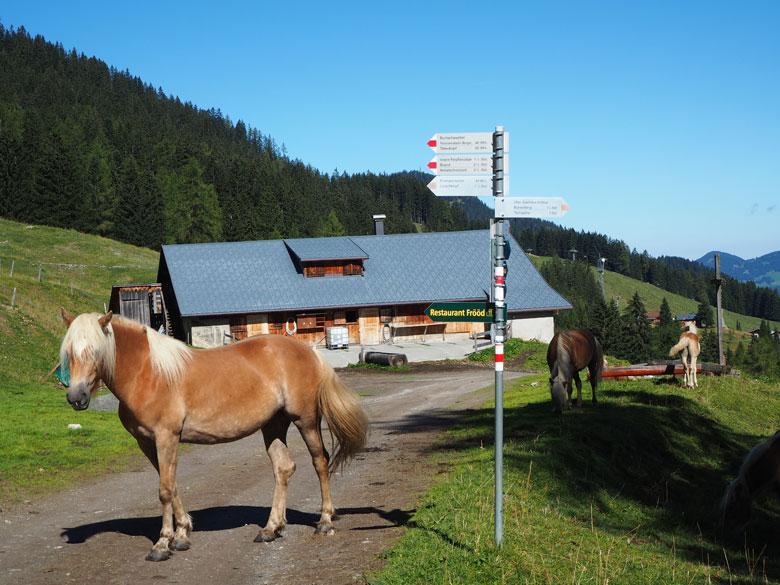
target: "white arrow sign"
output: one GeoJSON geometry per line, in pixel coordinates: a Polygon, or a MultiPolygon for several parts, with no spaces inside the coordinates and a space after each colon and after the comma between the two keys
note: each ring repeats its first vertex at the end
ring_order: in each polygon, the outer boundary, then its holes
{"type": "MultiPolygon", "coordinates": [[[[476,133],[438,133],[433,135],[426,144],[437,153],[458,154],[483,153],[493,153],[493,132],[478,132],[476,133]]],[[[509,152],[509,132],[504,132],[504,153],[509,152]]]]}
{"type": "Polygon", "coordinates": [[[495,214],[495,218],[529,218],[560,217],[569,211],[570,208],[567,202],[561,197],[546,198],[530,197],[496,197],[495,214]]]}
{"type": "Polygon", "coordinates": [[[427,186],[436,196],[491,196],[493,192],[492,189],[492,175],[472,175],[448,176],[436,176],[427,186]]]}
{"type": "MultiPolygon", "coordinates": [[[[436,175],[492,175],[493,171],[493,159],[492,154],[452,155],[436,155],[426,166],[436,175]]],[[[508,168],[504,163],[504,170],[505,176],[508,172],[508,168]]]]}

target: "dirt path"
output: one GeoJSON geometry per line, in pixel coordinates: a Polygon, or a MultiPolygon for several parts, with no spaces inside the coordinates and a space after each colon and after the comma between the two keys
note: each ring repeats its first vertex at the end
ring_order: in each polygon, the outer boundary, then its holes
{"type": "Polygon", "coordinates": [[[151,467],[115,474],[4,513],[0,529],[0,583],[69,584],[211,583],[216,585],[282,583],[287,585],[321,583],[336,584],[362,582],[362,575],[380,566],[378,555],[398,538],[420,495],[436,474],[419,455],[435,444],[437,434],[460,409],[477,406],[490,392],[474,392],[493,383],[492,369],[457,369],[390,374],[348,370],[341,375],[346,384],[360,393],[372,422],[368,449],[332,482],[334,500],[340,515],[333,537],[317,537],[313,533],[320,505],[318,482],[303,443],[295,429],[290,429],[290,444],[298,469],[289,486],[287,522],[285,537],[264,545],[252,541],[267,518],[273,485],[271,468],[259,435],[226,445],[188,448],[181,456],[178,477],[179,491],[194,520],[193,547],[160,564],[143,561],[160,529],[156,474],[151,467]]]}

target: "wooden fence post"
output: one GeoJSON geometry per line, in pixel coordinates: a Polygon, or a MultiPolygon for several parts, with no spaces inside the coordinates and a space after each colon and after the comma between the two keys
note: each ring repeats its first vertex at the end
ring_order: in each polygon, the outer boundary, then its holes
{"type": "Polygon", "coordinates": [[[12,308],[14,308],[16,300],[17,291],[16,287],[14,287],[12,292],[11,307],[12,308]]]}
{"type": "Polygon", "coordinates": [[[43,265],[39,264],[38,276],[37,277],[38,282],[41,282],[42,280],[42,266],[43,265]]]}
{"type": "Polygon", "coordinates": [[[13,275],[15,263],[15,260],[12,260],[11,265],[9,276],[10,277],[14,276],[13,275]]]}

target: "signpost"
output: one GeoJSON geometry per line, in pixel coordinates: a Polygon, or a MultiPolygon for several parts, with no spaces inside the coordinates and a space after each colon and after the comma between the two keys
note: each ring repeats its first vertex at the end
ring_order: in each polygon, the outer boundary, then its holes
{"type": "Polygon", "coordinates": [[[514,198],[505,196],[509,190],[508,171],[509,134],[499,125],[494,132],[468,133],[436,133],[426,144],[438,154],[428,163],[428,167],[436,176],[427,186],[436,196],[495,196],[495,221],[491,220],[491,271],[493,281],[489,303],[432,303],[424,313],[434,321],[473,321],[494,323],[495,358],[495,542],[500,548],[503,538],[503,389],[504,344],[507,324],[506,279],[509,251],[505,237],[505,218],[536,217],[560,217],[570,209],[562,198],[546,198],[532,197],[514,198]]]}
{"type": "Polygon", "coordinates": [[[437,153],[447,153],[452,154],[459,153],[463,154],[472,153],[483,153],[492,154],[493,148],[493,132],[470,133],[439,133],[435,134],[428,140],[427,145],[437,153]]]}
{"type": "Polygon", "coordinates": [[[561,197],[546,198],[524,197],[497,197],[495,201],[495,217],[500,218],[535,218],[560,217],[569,211],[570,208],[567,202],[561,197]]]}
{"type": "Polygon", "coordinates": [[[495,308],[493,303],[483,302],[441,302],[439,303],[432,303],[425,311],[425,315],[435,322],[484,322],[493,323],[495,308]]]}
{"type": "Polygon", "coordinates": [[[492,176],[488,175],[464,175],[452,176],[446,175],[444,176],[438,176],[428,183],[427,187],[437,196],[490,196],[492,193],[492,176]]]}
{"type": "Polygon", "coordinates": [[[492,154],[454,155],[445,155],[436,155],[426,166],[436,175],[484,175],[492,177],[492,154]]]}

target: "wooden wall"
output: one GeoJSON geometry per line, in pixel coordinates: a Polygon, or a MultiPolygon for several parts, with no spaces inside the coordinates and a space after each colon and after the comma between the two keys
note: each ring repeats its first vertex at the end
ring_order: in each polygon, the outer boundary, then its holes
{"type": "Polygon", "coordinates": [[[236,341],[258,335],[287,335],[292,333],[295,338],[312,345],[324,345],[327,327],[342,326],[347,328],[351,345],[375,345],[396,340],[436,340],[437,336],[457,334],[465,335],[486,331],[486,323],[436,323],[424,315],[427,304],[320,311],[284,312],[206,318],[196,320],[198,325],[229,323],[231,337],[236,341]]]}
{"type": "Polygon", "coordinates": [[[307,262],[303,263],[302,268],[304,277],[322,277],[363,275],[363,265],[361,260],[353,260],[351,261],[333,261],[307,262]]]}

